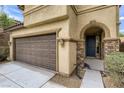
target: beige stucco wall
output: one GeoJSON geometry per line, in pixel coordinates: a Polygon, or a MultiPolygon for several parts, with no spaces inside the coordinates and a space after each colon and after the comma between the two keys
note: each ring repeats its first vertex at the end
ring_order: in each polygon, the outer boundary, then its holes
{"type": "Polygon", "coordinates": [[[37,24],[42,24],[49,23],[55,21],[61,20],[67,18],[67,6],[63,6],[65,5],[61,6],[56,5],[52,6],[44,5],[45,6],[41,5],[40,5],[38,6],[31,6],[26,8],[24,12],[24,26],[33,26],[37,24]]]}
{"type": "Polygon", "coordinates": [[[69,33],[71,38],[76,39],[77,38],[75,32],[76,34],[77,28],[77,17],[73,10],[70,6],[68,6],[68,10],[69,20],[69,31],[70,29],[69,33]]]}
{"type": "MultiPolygon", "coordinates": [[[[72,8],[70,7],[72,6],[68,6],[68,10],[69,20],[69,34],[71,39],[76,39],[76,34],[75,34],[77,30],[77,17],[72,8]]],[[[70,73],[72,73],[75,68],[75,67],[74,63],[75,65],[77,61],[77,43],[75,42],[70,42],[69,47],[70,51],[69,49],[69,53],[70,57],[69,56],[70,62],[70,73]]]]}
{"type": "Polygon", "coordinates": [[[34,8],[39,6],[41,5],[25,5],[24,8],[24,13],[29,11],[34,8]]]}
{"type": "Polygon", "coordinates": [[[75,42],[69,42],[69,63],[70,61],[69,69],[69,73],[72,73],[76,66],[77,58],[77,46],[75,42]]]}
{"type": "Polygon", "coordinates": [[[109,28],[110,32],[111,39],[112,38],[116,38],[117,36],[117,17],[116,6],[112,6],[114,7],[110,7],[102,9],[95,11],[94,11],[87,13],[81,14],[77,16],[77,25],[78,23],[77,27],[77,31],[76,35],[77,33],[77,37],[79,40],[80,33],[83,28],[88,24],[89,24],[90,21],[95,20],[97,22],[103,23],[104,24],[109,28]]]}

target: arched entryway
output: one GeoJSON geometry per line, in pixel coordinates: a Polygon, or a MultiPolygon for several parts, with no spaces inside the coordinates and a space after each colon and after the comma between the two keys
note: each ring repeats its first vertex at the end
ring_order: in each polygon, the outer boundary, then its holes
{"type": "Polygon", "coordinates": [[[88,63],[86,64],[92,63],[90,64],[94,66],[92,67],[100,67],[104,68],[104,65],[100,65],[98,65],[102,63],[103,64],[103,60],[98,60],[100,59],[104,59],[105,56],[110,53],[115,51],[119,51],[119,40],[120,39],[116,38],[113,39],[110,34],[110,31],[106,25],[102,23],[98,22],[97,23],[94,19],[93,21],[90,21],[87,25],[83,26],[80,32],[80,39],[77,43],[77,62],[80,63],[88,63]],[[86,59],[85,58],[88,57],[94,57],[95,59],[90,59],[90,62],[88,59],[90,58],[86,59]],[[99,59],[96,59],[97,57],[99,59]]]}
{"type": "Polygon", "coordinates": [[[109,38],[110,36],[110,32],[106,25],[102,23],[98,22],[97,22],[93,20],[94,21],[91,21],[81,29],[80,34],[80,39],[81,39],[77,44],[77,60],[78,62],[82,62],[84,59],[84,58],[92,56],[90,57],[94,57],[102,59],[104,58],[104,40],[105,38],[109,38]]]}
{"type": "Polygon", "coordinates": [[[90,57],[102,59],[104,56],[104,46],[103,41],[105,37],[105,33],[103,29],[97,26],[94,26],[90,27],[87,29],[86,30],[84,33],[84,42],[85,40],[84,44],[85,48],[84,46],[85,50],[85,54],[84,52],[85,56],[86,57],[90,57]]]}

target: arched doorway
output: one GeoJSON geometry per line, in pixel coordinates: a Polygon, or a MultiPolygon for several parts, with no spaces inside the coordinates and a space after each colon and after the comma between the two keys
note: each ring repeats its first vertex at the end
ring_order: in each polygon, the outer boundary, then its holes
{"type": "Polygon", "coordinates": [[[91,21],[86,25],[83,27],[80,33],[80,39],[83,41],[80,41],[76,44],[79,46],[77,50],[78,52],[78,56],[77,54],[79,62],[82,61],[79,59],[83,59],[87,57],[93,57],[103,59],[105,54],[104,47],[105,49],[104,39],[109,38],[110,38],[110,32],[108,28],[105,24],[98,22],[97,22],[94,20],[91,21]],[[81,54],[82,53],[84,54],[81,54]]]}
{"type": "Polygon", "coordinates": [[[94,26],[90,27],[87,29],[86,30],[84,33],[85,47],[85,57],[92,57],[102,59],[104,56],[104,46],[103,41],[105,37],[105,33],[103,29],[97,26],[94,26]]]}

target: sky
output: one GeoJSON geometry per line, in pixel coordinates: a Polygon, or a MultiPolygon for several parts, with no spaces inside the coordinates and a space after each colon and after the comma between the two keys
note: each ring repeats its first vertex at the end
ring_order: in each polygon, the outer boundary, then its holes
{"type": "Polygon", "coordinates": [[[124,33],[124,6],[123,4],[120,8],[120,18],[119,18],[121,23],[120,26],[120,32],[124,33]]]}
{"type": "MultiPolygon", "coordinates": [[[[3,10],[8,16],[15,19],[16,20],[23,22],[24,18],[23,20],[23,12],[15,5],[4,5],[3,10]]],[[[120,32],[124,33],[124,6],[123,4],[120,8],[120,18],[119,18],[121,23],[120,26],[120,32]]],[[[0,9],[1,11],[1,7],[0,5],[0,9]]]]}
{"type": "Polygon", "coordinates": [[[16,6],[18,5],[4,5],[2,9],[2,6],[0,6],[0,12],[2,10],[3,11],[11,18],[15,18],[13,19],[23,22],[23,12],[16,6]]]}

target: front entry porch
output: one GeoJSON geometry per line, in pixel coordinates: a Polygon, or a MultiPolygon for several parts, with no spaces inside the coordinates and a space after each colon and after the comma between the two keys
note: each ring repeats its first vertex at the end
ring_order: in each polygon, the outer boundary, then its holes
{"type": "Polygon", "coordinates": [[[94,58],[86,58],[84,61],[84,63],[88,64],[90,68],[90,69],[100,71],[104,71],[104,60],[102,60],[94,58]]]}

